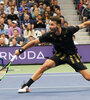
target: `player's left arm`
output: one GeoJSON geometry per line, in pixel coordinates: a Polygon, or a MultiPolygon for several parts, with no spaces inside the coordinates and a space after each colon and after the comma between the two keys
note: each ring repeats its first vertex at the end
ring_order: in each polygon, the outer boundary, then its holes
{"type": "Polygon", "coordinates": [[[78,25],[80,29],[85,28],[89,26],[90,26],[90,21],[87,21],[83,23],[79,25],[78,25]]]}

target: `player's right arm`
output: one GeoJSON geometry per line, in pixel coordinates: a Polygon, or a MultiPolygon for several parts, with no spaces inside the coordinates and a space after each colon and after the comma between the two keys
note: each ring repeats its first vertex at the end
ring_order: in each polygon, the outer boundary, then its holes
{"type": "Polygon", "coordinates": [[[20,49],[15,51],[15,55],[19,55],[20,54],[30,47],[34,46],[35,45],[40,43],[39,39],[37,39],[29,42],[21,48],[20,49]]]}

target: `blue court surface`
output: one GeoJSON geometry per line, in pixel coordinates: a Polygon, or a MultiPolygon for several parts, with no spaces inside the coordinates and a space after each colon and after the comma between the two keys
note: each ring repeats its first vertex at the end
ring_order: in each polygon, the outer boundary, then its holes
{"type": "Polygon", "coordinates": [[[90,100],[90,82],[85,80],[80,74],[75,72],[76,73],[47,73],[43,74],[43,76],[33,84],[32,85],[30,89],[31,89],[31,92],[29,93],[18,94],[17,91],[20,88],[24,81],[26,82],[31,76],[33,74],[7,74],[7,76],[1,81],[0,82],[0,100],[90,100]]]}

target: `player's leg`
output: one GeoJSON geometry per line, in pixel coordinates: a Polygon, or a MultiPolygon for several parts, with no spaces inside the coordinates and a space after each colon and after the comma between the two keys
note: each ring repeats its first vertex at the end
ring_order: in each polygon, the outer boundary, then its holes
{"type": "Polygon", "coordinates": [[[43,72],[51,68],[55,67],[55,62],[53,60],[47,59],[49,60],[46,60],[44,64],[38,69],[37,70],[29,80],[26,84],[23,85],[18,91],[18,93],[21,93],[30,92],[30,88],[29,90],[30,85],[34,82],[39,78],[42,76],[43,72]]]}
{"type": "Polygon", "coordinates": [[[42,76],[43,72],[51,68],[55,67],[55,62],[53,60],[47,59],[49,60],[46,60],[44,64],[34,73],[32,77],[33,81],[35,81],[42,76]]]}
{"type": "Polygon", "coordinates": [[[83,70],[79,71],[86,80],[90,81],[90,71],[89,73],[88,69],[83,70]]]}
{"type": "Polygon", "coordinates": [[[29,89],[29,85],[30,87],[32,83],[36,81],[36,80],[42,76],[43,72],[49,69],[54,67],[65,63],[65,59],[66,55],[61,53],[54,53],[56,54],[52,56],[52,57],[45,61],[45,62],[33,75],[25,85],[23,85],[21,89],[20,88],[18,92],[20,93],[22,92],[26,92],[28,91],[25,91],[29,89]]]}
{"type": "Polygon", "coordinates": [[[79,74],[83,74],[82,75],[86,80],[90,80],[90,74],[87,68],[83,63],[81,60],[80,56],[77,54],[72,54],[74,55],[69,55],[67,58],[67,63],[75,69],[75,71],[81,73],[79,74]]]}

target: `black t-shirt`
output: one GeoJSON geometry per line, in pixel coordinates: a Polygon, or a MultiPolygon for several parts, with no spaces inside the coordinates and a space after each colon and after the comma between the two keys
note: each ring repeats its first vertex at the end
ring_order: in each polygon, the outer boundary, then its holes
{"type": "Polygon", "coordinates": [[[19,19],[17,15],[16,14],[12,15],[10,13],[7,17],[7,19],[11,19],[13,21],[14,20],[18,20],[19,19]]]}
{"type": "Polygon", "coordinates": [[[60,52],[64,53],[69,54],[77,53],[77,50],[75,46],[72,38],[73,34],[79,30],[79,26],[73,27],[75,26],[71,26],[67,27],[62,27],[62,30],[61,35],[57,35],[53,32],[50,32],[46,33],[39,38],[40,42],[43,43],[41,42],[52,43],[54,46],[56,51],[59,52],[60,52]]]}

